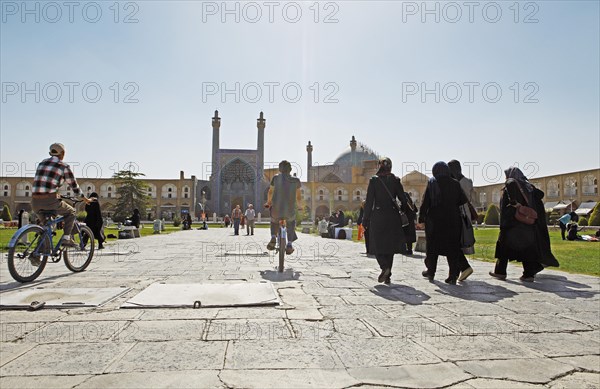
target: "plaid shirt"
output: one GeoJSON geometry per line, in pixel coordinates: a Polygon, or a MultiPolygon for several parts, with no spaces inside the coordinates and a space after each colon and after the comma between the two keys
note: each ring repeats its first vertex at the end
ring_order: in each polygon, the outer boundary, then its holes
{"type": "Polygon", "coordinates": [[[76,195],[82,195],[82,194],[74,176],[68,164],[64,163],[57,156],[53,156],[44,160],[38,165],[35,176],[33,186],[33,194],[37,194],[56,193],[64,181],[66,181],[76,195]]]}

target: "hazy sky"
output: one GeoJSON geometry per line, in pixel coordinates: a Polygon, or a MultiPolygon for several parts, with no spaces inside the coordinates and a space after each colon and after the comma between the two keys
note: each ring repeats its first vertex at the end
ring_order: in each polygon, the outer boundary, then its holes
{"type": "Polygon", "coordinates": [[[150,178],[177,178],[180,170],[203,177],[211,160],[211,118],[216,108],[222,117],[221,148],[256,148],[256,119],[262,110],[267,120],[265,162],[288,159],[301,168],[300,175],[305,179],[306,143],[312,140],[314,164],[330,163],[347,147],[352,136],[393,161],[395,173],[402,175],[416,167],[427,175],[435,161],[455,158],[471,166],[476,186],[501,180],[500,170],[517,163],[532,177],[600,167],[599,74],[599,1],[402,2],[398,1],[268,2],[137,1],[116,3],[112,1],[88,2],[1,1],[0,73],[2,84],[0,149],[3,175],[31,175],[38,161],[46,157],[49,143],[63,141],[77,177],[108,177],[131,161],[150,178]]]}

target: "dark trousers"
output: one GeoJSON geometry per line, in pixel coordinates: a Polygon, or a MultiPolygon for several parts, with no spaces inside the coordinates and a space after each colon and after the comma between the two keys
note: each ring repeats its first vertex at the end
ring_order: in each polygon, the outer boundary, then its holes
{"type": "Polygon", "coordinates": [[[559,221],[559,228],[560,226],[562,240],[565,240],[565,234],[567,227],[563,222],[559,221]]]}
{"type": "Polygon", "coordinates": [[[365,227],[364,228],[364,234],[365,244],[366,252],[367,254],[371,254],[369,250],[369,228],[365,227]]]}
{"type": "Polygon", "coordinates": [[[377,253],[376,258],[381,270],[387,269],[391,269],[393,265],[393,260],[394,254],[378,254],[377,253]]]}
{"type": "MultiPolygon", "coordinates": [[[[523,277],[534,277],[538,273],[544,268],[539,262],[531,261],[522,261],[523,269],[523,277]]],[[[508,274],[507,273],[508,259],[497,259],[495,267],[494,273],[504,275],[508,274]]]]}
{"type": "Polygon", "coordinates": [[[55,197],[41,198],[36,198],[34,197],[31,202],[33,210],[35,211],[42,224],[46,223],[45,217],[41,214],[40,210],[51,211],[56,211],[59,215],[64,216],[64,225],[63,229],[64,235],[68,236],[71,234],[76,218],[76,213],[74,208],[60,199],[55,197]]]}
{"type": "Polygon", "coordinates": [[[239,229],[241,221],[241,219],[237,219],[235,218],[233,219],[234,227],[234,233],[235,235],[239,235],[239,229]]]}
{"type": "MultiPolygon", "coordinates": [[[[464,270],[469,267],[468,262],[462,251],[458,251],[454,253],[446,256],[447,258],[449,269],[449,278],[458,278],[460,272],[464,270]]],[[[435,275],[437,268],[438,259],[438,255],[427,254],[425,260],[425,265],[429,274],[435,275]]]]}

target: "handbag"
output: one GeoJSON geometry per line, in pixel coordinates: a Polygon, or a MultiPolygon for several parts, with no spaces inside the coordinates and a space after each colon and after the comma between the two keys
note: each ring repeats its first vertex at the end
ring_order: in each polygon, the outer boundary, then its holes
{"type": "Polygon", "coordinates": [[[405,227],[409,225],[409,221],[408,217],[405,212],[402,211],[401,207],[401,203],[398,199],[393,197],[391,193],[387,187],[384,181],[378,176],[377,176],[380,180],[380,181],[383,185],[386,191],[392,200],[392,203],[399,213],[402,227],[405,227]]]}
{"type": "Polygon", "coordinates": [[[478,215],[477,211],[470,201],[467,201],[468,209],[469,207],[470,217],[471,217],[470,220],[478,220],[478,215]]]}
{"type": "MultiPolygon", "coordinates": [[[[520,185],[516,183],[527,205],[523,205],[518,202],[514,202],[517,204],[513,205],[516,209],[515,215],[515,219],[520,222],[527,225],[533,225],[536,221],[538,217],[537,212],[532,208],[528,206],[528,200],[520,185]]],[[[513,202],[509,194],[509,200],[511,203],[513,202]]],[[[508,189],[507,192],[508,195],[508,189]]]]}

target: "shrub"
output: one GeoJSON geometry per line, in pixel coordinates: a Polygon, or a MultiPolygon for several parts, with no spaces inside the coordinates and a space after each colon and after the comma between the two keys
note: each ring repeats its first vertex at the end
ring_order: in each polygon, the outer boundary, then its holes
{"type": "Polygon", "coordinates": [[[485,218],[485,213],[483,210],[482,212],[478,212],[477,222],[478,224],[482,224],[485,218]]]}
{"type": "Polygon", "coordinates": [[[85,211],[79,211],[81,212],[77,212],[76,217],[77,220],[81,222],[83,222],[85,219],[87,215],[87,212],[85,211]]]}
{"type": "Polygon", "coordinates": [[[485,216],[484,221],[486,225],[499,225],[499,212],[498,208],[495,204],[491,204],[488,209],[485,216]]]}
{"type": "Polygon", "coordinates": [[[181,224],[181,218],[177,216],[176,215],[173,219],[173,226],[175,227],[179,227],[181,224]]]}
{"type": "Polygon", "coordinates": [[[591,215],[589,220],[588,221],[588,225],[593,226],[600,226],[600,202],[598,202],[594,208],[591,215]]]}
{"type": "Polygon", "coordinates": [[[579,220],[578,224],[581,226],[588,226],[588,219],[585,217],[580,217],[579,220]]]}
{"type": "Polygon", "coordinates": [[[9,207],[5,204],[3,207],[2,212],[0,215],[0,218],[5,221],[11,221],[12,219],[12,218],[9,207]]]}

